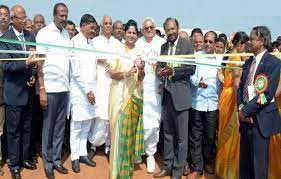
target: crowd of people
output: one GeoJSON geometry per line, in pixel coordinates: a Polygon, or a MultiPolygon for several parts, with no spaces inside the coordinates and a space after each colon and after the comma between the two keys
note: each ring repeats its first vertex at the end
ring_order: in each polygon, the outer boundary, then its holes
{"type": "MultiPolygon", "coordinates": [[[[281,52],[281,36],[272,43],[270,29],[265,26],[255,26],[249,35],[242,31],[233,33],[229,38],[224,33],[218,34],[214,31],[209,31],[204,34],[200,28],[193,29],[190,35],[184,31],[180,31],[179,22],[174,18],[167,18],[163,24],[165,34],[161,34],[152,18],[145,18],[139,28],[136,21],[131,19],[127,23],[117,20],[113,23],[111,16],[103,16],[100,23],[90,14],[83,14],[78,29],[72,21],[68,20],[68,6],[62,2],[54,5],[52,22],[46,26],[43,14],[38,14],[30,21],[23,6],[15,5],[11,8],[0,4],[0,49],[7,51],[0,53],[0,126],[1,144],[0,160],[7,162],[12,178],[21,179],[21,168],[36,170],[37,154],[42,157],[46,178],[55,178],[54,169],[63,174],[69,173],[62,163],[62,150],[69,150],[73,173],[80,173],[80,162],[92,167],[100,165],[93,160],[97,148],[104,145],[105,156],[109,156],[110,174],[111,179],[133,178],[134,165],[142,162],[142,156],[146,154],[146,167],[148,173],[152,173],[154,178],[170,176],[174,179],[178,179],[185,175],[189,179],[196,179],[202,177],[204,172],[223,178],[232,179],[275,179],[280,178],[281,158],[273,155],[280,153],[281,139],[281,121],[278,108],[281,108],[281,102],[278,98],[281,92],[280,71],[281,65],[280,60],[269,52],[281,52]],[[190,55],[194,53],[194,64],[180,63],[172,59],[167,61],[146,60],[162,56],[190,55]],[[70,54],[67,46],[112,54],[120,54],[119,57],[96,58],[95,54],[77,50],[70,54]],[[155,155],[158,150],[163,157],[163,166],[160,171],[155,172],[155,155]],[[66,48],[56,48],[46,45],[33,46],[23,42],[35,42],[39,44],[60,45],[66,48]],[[3,42],[1,38],[17,40],[24,43],[3,42]],[[253,56],[238,56],[246,52],[253,53],[253,56]],[[37,51],[39,56],[28,51],[37,51]],[[225,57],[215,54],[227,54],[225,57]],[[243,66],[236,62],[245,62],[243,66]],[[8,50],[20,52],[14,53],[8,50]]],[[[0,172],[3,176],[2,167],[0,172]]]]}

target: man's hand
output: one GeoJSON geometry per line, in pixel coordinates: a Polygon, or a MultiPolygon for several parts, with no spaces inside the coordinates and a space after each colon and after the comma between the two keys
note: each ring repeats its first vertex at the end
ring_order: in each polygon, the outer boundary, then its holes
{"type": "Polygon", "coordinates": [[[44,110],[46,108],[48,104],[46,91],[44,87],[40,87],[39,90],[40,104],[40,105],[44,110]]]}
{"type": "Polygon", "coordinates": [[[173,74],[173,68],[167,65],[165,68],[164,74],[165,72],[166,76],[167,77],[173,74]]]}
{"type": "Polygon", "coordinates": [[[33,87],[36,81],[36,79],[34,75],[30,77],[30,78],[27,82],[27,84],[29,87],[33,87]]]}
{"type": "MultiPolygon", "coordinates": [[[[28,59],[26,61],[26,65],[29,66],[33,65],[37,65],[38,62],[41,61],[41,60],[37,58],[36,54],[32,53],[28,56],[28,59]]],[[[35,51],[35,49],[34,48],[30,48],[29,51],[35,51]]]]}
{"type": "Polygon", "coordinates": [[[91,90],[87,95],[88,100],[91,105],[94,105],[95,103],[95,96],[93,92],[91,90]]]}
{"type": "Polygon", "coordinates": [[[240,122],[251,123],[253,123],[253,121],[252,117],[245,117],[243,113],[240,111],[238,113],[238,118],[240,122]]]}
{"type": "Polygon", "coordinates": [[[109,65],[109,62],[108,64],[107,59],[98,59],[97,63],[100,65],[102,65],[106,67],[110,66],[109,65]]]}
{"type": "Polygon", "coordinates": [[[158,75],[161,76],[167,77],[173,74],[173,69],[169,66],[165,66],[167,67],[162,68],[160,72],[159,71],[158,75]]]}
{"type": "Polygon", "coordinates": [[[203,81],[203,77],[201,77],[199,84],[198,83],[199,88],[207,88],[208,86],[208,84],[203,81]]]}

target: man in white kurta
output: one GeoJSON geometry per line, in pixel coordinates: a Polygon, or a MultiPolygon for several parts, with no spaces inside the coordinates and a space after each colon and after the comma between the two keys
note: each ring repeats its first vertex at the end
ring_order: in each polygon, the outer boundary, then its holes
{"type": "MultiPolygon", "coordinates": [[[[154,155],[157,150],[157,145],[159,138],[160,115],[161,113],[161,97],[159,89],[160,82],[157,78],[155,73],[156,67],[156,62],[148,62],[145,66],[145,73],[146,75],[143,82],[144,93],[143,100],[144,103],[143,110],[144,134],[145,152],[147,156],[147,171],[152,174],[155,170],[155,162],[154,155]]],[[[155,27],[153,19],[148,18],[144,20],[142,28],[143,36],[136,43],[137,47],[144,51],[145,55],[149,57],[154,57],[160,55],[161,45],[165,43],[164,39],[156,35],[155,27]]]]}
{"type": "MultiPolygon", "coordinates": [[[[109,59],[99,59],[97,67],[97,91],[96,100],[99,107],[98,110],[99,117],[94,120],[91,127],[91,131],[88,137],[89,142],[91,143],[91,147],[92,151],[95,151],[96,147],[103,145],[105,143],[106,147],[105,149],[105,153],[108,154],[110,147],[110,140],[108,116],[108,105],[109,87],[111,80],[109,75],[106,71],[106,66],[110,64],[109,59]]],[[[103,16],[101,25],[103,34],[93,39],[93,43],[95,50],[109,52],[113,52],[117,47],[121,45],[121,44],[117,39],[112,36],[112,30],[113,30],[111,17],[107,16],[103,16]]]]}
{"type": "MultiPolygon", "coordinates": [[[[92,53],[84,52],[75,52],[72,60],[71,61],[70,87],[70,91],[71,113],[72,117],[70,129],[70,141],[71,153],[72,167],[73,171],[77,173],[80,172],[79,161],[93,167],[95,166],[95,162],[90,160],[87,153],[87,140],[90,129],[93,119],[97,117],[97,105],[95,100],[96,92],[96,61],[92,53]]],[[[80,27],[81,32],[75,36],[72,40],[74,47],[78,48],[93,49],[93,44],[91,39],[94,37],[94,19],[92,15],[86,14],[81,19],[80,27]]]]}

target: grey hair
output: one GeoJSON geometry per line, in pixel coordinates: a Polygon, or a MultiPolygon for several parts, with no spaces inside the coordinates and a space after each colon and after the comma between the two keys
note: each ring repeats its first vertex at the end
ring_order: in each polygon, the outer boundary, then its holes
{"type": "Polygon", "coordinates": [[[155,22],[154,19],[150,18],[151,17],[146,17],[143,22],[142,24],[142,28],[144,28],[145,23],[149,21],[154,25],[152,26],[155,26],[155,22]]]}

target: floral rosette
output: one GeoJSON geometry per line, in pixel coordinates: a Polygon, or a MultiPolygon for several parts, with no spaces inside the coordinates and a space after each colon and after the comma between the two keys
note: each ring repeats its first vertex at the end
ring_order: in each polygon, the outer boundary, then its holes
{"type": "Polygon", "coordinates": [[[258,95],[258,99],[257,102],[262,105],[266,103],[267,101],[267,100],[264,93],[267,90],[269,82],[268,78],[265,74],[261,73],[263,74],[259,74],[256,78],[254,84],[255,89],[258,95]]]}

